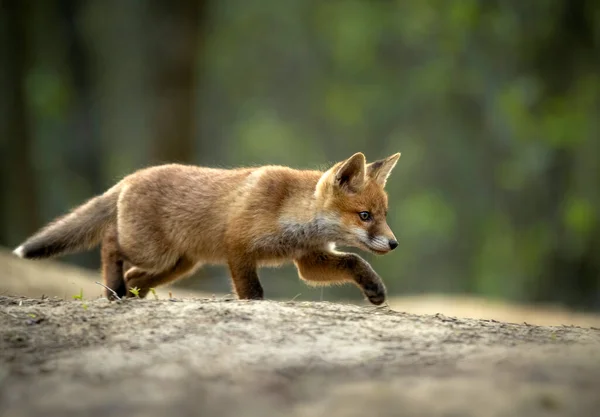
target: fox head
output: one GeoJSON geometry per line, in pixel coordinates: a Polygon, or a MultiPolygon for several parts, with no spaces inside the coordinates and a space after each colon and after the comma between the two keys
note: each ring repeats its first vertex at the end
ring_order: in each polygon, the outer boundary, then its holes
{"type": "Polygon", "coordinates": [[[335,243],[359,248],[377,254],[385,254],[397,247],[398,243],[386,220],[388,205],[388,198],[384,189],[388,177],[400,157],[400,152],[383,159],[367,164],[364,154],[357,153],[346,160],[336,164],[322,176],[317,186],[316,193],[317,200],[324,216],[335,228],[335,243]]]}

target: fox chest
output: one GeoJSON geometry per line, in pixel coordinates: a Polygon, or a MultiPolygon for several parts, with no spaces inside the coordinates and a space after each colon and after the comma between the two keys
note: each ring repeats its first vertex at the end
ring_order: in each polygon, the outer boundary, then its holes
{"type": "Polygon", "coordinates": [[[264,235],[254,240],[252,244],[254,251],[263,260],[273,259],[274,261],[298,258],[309,252],[317,250],[322,250],[327,244],[333,240],[332,234],[320,224],[306,224],[302,225],[288,224],[283,224],[276,232],[264,235]]]}

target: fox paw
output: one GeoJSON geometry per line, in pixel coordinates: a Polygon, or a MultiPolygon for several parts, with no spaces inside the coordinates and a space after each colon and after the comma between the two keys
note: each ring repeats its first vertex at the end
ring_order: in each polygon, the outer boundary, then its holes
{"type": "Polygon", "coordinates": [[[363,286],[363,291],[369,302],[375,305],[379,305],[383,304],[386,300],[386,289],[382,281],[378,280],[379,281],[373,281],[368,283],[363,286]]]}
{"type": "Polygon", "coordinates": [[[130,267],[132,268],[128,269],[124,275],[124,278],[126,282],[132,281],[146,274],[145,271],[144,271],[137,267],[130,267]]]}
{"type": "Polygon", "coordinates": [[[148,272],[136,267],[132,267],[124,274],[124,278],[127,290],[126,297],[136,297],[143,298],[148,294],[149,290],[147,283],[148,277],[148,272]],[[131,291],[132,289],[136,289],[135,292],[131,291]]]}

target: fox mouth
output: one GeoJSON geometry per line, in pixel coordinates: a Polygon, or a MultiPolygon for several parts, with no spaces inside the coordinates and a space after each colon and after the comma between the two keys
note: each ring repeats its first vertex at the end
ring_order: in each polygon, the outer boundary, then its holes
{"type": "Polygon", "coordinates": [[[363,241],[363,242],[369,251],[377,255],[384,255],[388,253],[392,250],[388,239],[380,236],[371,237],[367,241],[363,241]]]}
{"type": "Polygon", "coordinates": [[[384,250],[376,249],[367,246],[368,250],[373,253],[377,255],[384,255],[390,252],[390,250],[384,250]]]}
{"type": "Polygon", "coordinates": [[[374,254],[379,255],[384,255],[390,252],[392,250],[388,248],[383,250],[381,246],[374,247],[371,242],[367,243],[368,242],[361,242],[365,250],[374,254]]]}
{"type": "Polygon", "coordinates": [[[376,255],[384,255],[389,253],[392,249],[389,245],[389,241],[382,237],[371,237],[365,234],[362,236],[357,236],[355,235],[349,238],[351,239],[346,238],[344,243],[339,242],[343,245],[343,244],[364,250],[364,251],[372,253],[376,255]]]}

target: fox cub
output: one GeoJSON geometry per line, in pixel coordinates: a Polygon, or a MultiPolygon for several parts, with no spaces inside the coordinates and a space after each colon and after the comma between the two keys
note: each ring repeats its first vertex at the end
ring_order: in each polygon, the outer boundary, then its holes
{"type": "MultiPolygon", "coordinates": [[[[150,289],[190,274],[202,264],[226,264],[229,268],[234,289],[239,299],[263,299],[263,290],[256,271],[259,266],[274,266],[293,260],[302,279],[315,285],[351,282],[358,286],[371,303],[379,305],[385,302],[386,290],[380,277],[364,259],[355,254],[335,251],[336,244],[355,247],[377,254],[384,254],[399,246],[386,220],[388,201],[384,188],[387,178],[399,159],[400,153],[369,164],[362,153],[356,153],[348,159],[337,163],[325,172],[293,169],[279,165],[226,170],[173,164],[144,168],[126,177],[103,194],[92,199],[46,226],[15,249],[14,253],[23,258],[44,258],[90,249],[101,243],[103,283],[121,297],[132,295],[129,289],[137,288],[140,297],[146,296],[150,289]]],[[[113,294],[107,290],[106,296],[113,299],[113,294]]]]}

